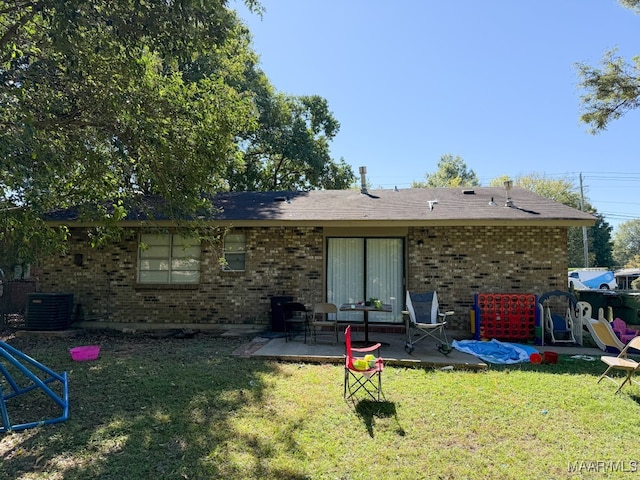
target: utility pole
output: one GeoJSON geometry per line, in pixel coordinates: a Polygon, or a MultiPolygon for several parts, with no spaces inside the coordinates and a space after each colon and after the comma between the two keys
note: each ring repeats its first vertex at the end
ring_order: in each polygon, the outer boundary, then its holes
{"type": "MultiPolygon", "coordinates": [[[[587,268],[589,267],[588,260],[588,246],[587,231],[587,227],[583,225],[582,229],[583,237],[584,263],[584,267],[587,268]]],[[[580,188],[580,192],[581,198],[580,205],[581,211],[585,212],[584,211],[584,199],[583,180],[582,173],[579,174],[580,188]]]]}

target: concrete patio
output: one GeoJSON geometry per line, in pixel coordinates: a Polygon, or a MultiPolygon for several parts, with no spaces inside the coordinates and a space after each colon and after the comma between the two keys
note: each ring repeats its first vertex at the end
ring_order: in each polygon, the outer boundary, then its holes
{"type": "MultiPolygon", "coordinates": [[[[294,362],[329,363],[342,363],[344,356],[344,336],[342,331],[339,335],[339,342],[333,346],[331,338],[326,336],[318,337],[317,342],[304,341],[303,335],[288,341],[282,336],[267,333],[263,336],[257,335],[250,344],[245,345],[236,351],[236,355],[294,362]]],[[[380,349],[380,354],[384,359],[386,365],[427,368],[435,368],[452,367],[458,369],[485,369],[490,366],[476,356],[460,352],[454,349],[447,355],[442,354],[437,348],[436,340],[425,339],[415,344],[415,350],[410,354],[405,351],[406,335],[402,333],[389,333],[371,332],[370,340],[388,343],[380,349]]],[[[550,351],[560,354],[571,355],[587,355],[598,359],[604,352],[598,349],[578,346],[545,346],[536,346],[539,352],[550,351]]],[[[354,332],[353,341],[364,339],[362,332],[354,332]]]]}

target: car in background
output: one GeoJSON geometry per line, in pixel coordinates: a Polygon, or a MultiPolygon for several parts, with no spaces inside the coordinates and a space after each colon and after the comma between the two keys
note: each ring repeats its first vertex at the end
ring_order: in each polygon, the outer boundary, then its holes
{"type": "Polygon", "coordinates": [[[608,270],[600,269],[576,269],[568,272],[568,285],[570,289],[581,290],[597,289],[606,290],[614,289],[618,287],[614,273],[608,270]]]}

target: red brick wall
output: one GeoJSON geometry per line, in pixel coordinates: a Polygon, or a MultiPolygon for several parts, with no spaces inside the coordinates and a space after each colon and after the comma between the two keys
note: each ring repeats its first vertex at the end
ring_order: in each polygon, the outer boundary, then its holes
{"type": "Polygon", "coordinates": [[[555,289],[567,290],[567,228],[557,227],[427,227],[411,229],[408,239],[408,258],[407,289],[421,291],[437,290],[442,310],[454,310],[457,314],[449,320],[452,330],[469,330],[469,311],[473,304],[475,293],[492,292],[518,292],[540,294],[555,289]]]}
{"type": "Polygon", "coordinates": [[[320,301],[322,295],[323,269],[321,228],[259,228],[235,230],[246,234],[247,248],[246,272],[226,272],[220,268],[221,245],[207,242],[202,244],[200,285],[159,286],[137,284],[137,234],[131,235],[118,245],[100,249],[89,248],[85,232],[73,229],[67,255],[48,259],[43,264],[43,272],[40,285],[43,292],[74,292],[75,302],[81,304],[85,320],[104,320],[114,322],[144,322],[189,324],[224,323],[236,324],[251,323],[270,323],[271,297],[286,294],[309,304],[320,301]],[[74,264],[75,254],[83,254],[82,266],[74,264]]]}
{"type": "MultiPolygon", "coordinates": [[[[102,249],[91,249],[85,232],[73,228],[68,255],[47,259],[42,265],[40,291],[74,293],[76,303],[81,303],[85,320],[178,324],[270,324],[271,296],[290,295],[309,306],[324,299],[324,235],[321,227],[259,227],[234,230],[247,234],[246,272],[224,272],[220,267],[221,245],[207,242],[202,245],[200,285],[167,287],[136,284],[137,233],[133,232],[120,244],[102,249]],[[76,254],[82,254],[82,265],[76,265],[76,254]]],[[[457,313],[451,321],[452,330],[469,330],[469,312],[475,292],[524,292],[540,294],[553,289],[566,289],[567,255],[567,229],[560,227],[421,227],[409,229],[407,237],[407,288],[420,291],[437,290],[443,309],[454,309],[457,313]]]]}

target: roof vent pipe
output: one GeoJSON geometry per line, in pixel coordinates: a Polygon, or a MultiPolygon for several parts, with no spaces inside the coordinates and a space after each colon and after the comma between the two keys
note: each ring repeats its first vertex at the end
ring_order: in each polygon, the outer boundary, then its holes
{"type": "Polygon", "coordinates": [[[513,186],[513,181],[509,180],[505,181],[504,180],[504,185],[506,192],[506,196],[505,207],[511,207],[513,206],[513,202],[510,193],[513,186]]]}
{"type": "Polygon", "coordinates": [[[366,175],[367,169],[366,171],[366,166],[361,166],[359,167],[359,171],[361,178],[361,193],[366,194],[368,194],[367,186],[366,181],[366,175]]]}

